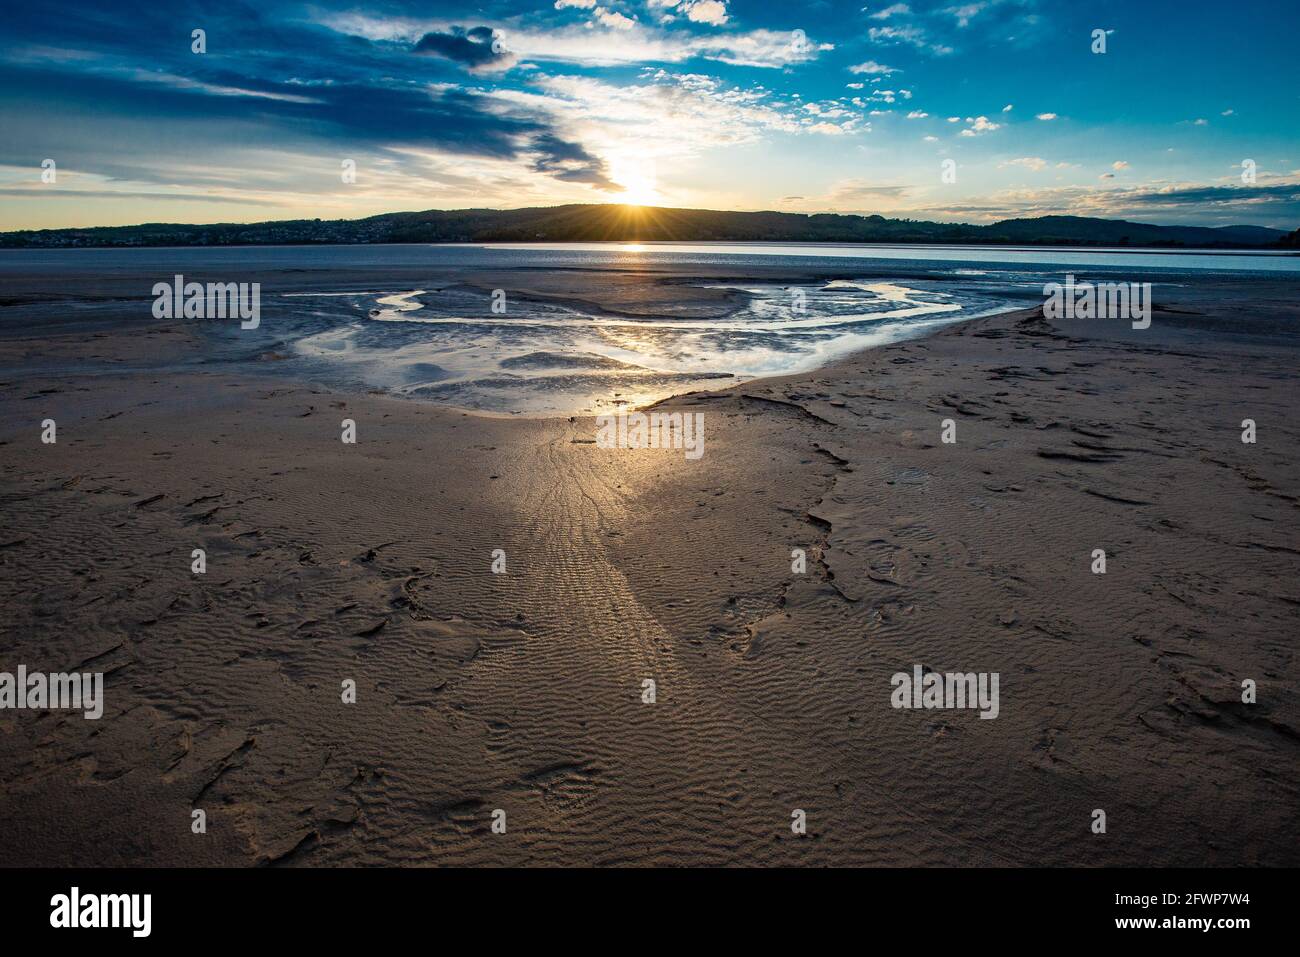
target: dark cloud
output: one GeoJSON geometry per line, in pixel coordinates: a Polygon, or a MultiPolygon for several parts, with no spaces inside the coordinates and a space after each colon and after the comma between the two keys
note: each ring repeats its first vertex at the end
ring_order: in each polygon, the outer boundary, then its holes
{"type": "Polygon", "coordinates": [[[130,181],[198,185],[202,170],[170,178],[157,172],[170,166],[193,167],[194,152],[230,157],[237,148],[350,155],[357,150],[432,149],[449,154],[521,161],[560,180],[616,190],[601,159],[558,133],[549,117],[485,93],[468,91],[445,83],[366,83],[350,75],[331,83],[293,83],[231,70],[226,59],[194,57],[146,71],[113,63],[0,66],[0,108],[13,135],[0,140],[0,163],[31,167],[47,156],[58,158],[61,167],[130,181]]]}
{"type": "MultiPolygon", "coordinates": [[[[49,156],[82,140],[79,124],[118,114],[131,126],[153,128],[151,150],[166,146],[169,139],[198,137],[230,140],[232,125],[240,127],[240,143],[265,148],[329,144],[331,151],[353,147],[427,147],[479,156],[514,158],[536,134],[551,132],[546,120],[508,109],[490,96],[454,89],[431,90],[412,86],[369,86],[351,83],[312,88],[309,102],[217,93],[211,90],[230,87],[265,91],[269,84],[223,72],[192,73],[180,79],[211,84],[212,88],[172,85],[155,77],[145,82],[129,75],[69,73],[48,69],[18,70],[0,68],[0,106],[25,112],[12,93],[22,89],[40,90],[37,140],[49,156]],[[61,116],[69,122],[51,124],[49,116],[61,116]]],[[[9,141],[0,147],[0,154],[30,152],[31,144],[9,141]]],[[[273,92],[302,93],[301,89],[280,86],[273,92]]],[[[95,152],[103,156],[107,144],[100,143],[95,152]]],[[[131,152],[136,146],[125,142],[120,149],[131,152]]]]}
{"type": "Polygon", "coordinates": [[[427,56],[413,57],[411,44],[345,35],[283,12],[276,4],[185,5],[163,11],[154,3],[120,0],[109,10],[71,0],[75,14],[43,4],[19,4],[0,38],[0,108],[8,135],[0,138],[0,162],[29,168],[45,157],[56,157],[61,169],[100,174],[116,180],[191,186],[302,186],[301,170],[274,171],[262,160],[239,164],[240,150],[339,156],[388,151],[396,164],[421,164],[399,150],[426,149],[461,156],[514,160],[562,180],[615,190],[600,159],[564,137],[550,115],[488,93],[459,87],[462,70],[498,69],[514,61],[508,51],[494,52],[492,30],[482,26],[426,35],[414,48],[427,56]],[[217,183],[195,156],[215,157],[232,171],[232,182],[217,183]],[[206,29],[208,53],[191,53],[190,29],[206,29]]]}
{"type": "Polygon", "coordinates": [[[564,181],[589,184],[608,191],[620,191],[624,188],[609,179],[604,161],[590,153],[579,144],[566,141],[553,134],[545,133],[533,139],[532,148],[538,154],[533,163],[534,170],[564,181]]]}
{"type": "Polygon", "coordinates": [[[1123,201],[1134,204],[1157,205],[1185,204],[1190,205],[1224,205],[1270,203],[1287,203],[1300,201],[1300,184],[1286,184],[1271,186],[1244,186],[1238,187],[1216,186],[1191,187],[1165,191],[1155,191],[1123,195],[1123,201]]]}
{"type": "Polygon", "coordinates": [[[424,34],[414,47],[415,53],[436,55],[458,63],[474,71],[506,69],[515,64],[516,58],[499,42],[494,45],[493,30],[480,26],[467,30],[454,26],[449,33],[432,32],[424,34]]]}
{"type": "Polygon", "coordinates": [[[79,189],[61,190],[45,188],[19,187],[2,187],[0,195],[29,199],[39,197],[43,201],[58,199],[84,200],[89,198],[100,199],[140,199],[154,201],[173,201],[234,204],[244,206],[279,207],[279,203],[273,201],[205,193],[152,192],[136,191],[118,191],[79,189]]]}

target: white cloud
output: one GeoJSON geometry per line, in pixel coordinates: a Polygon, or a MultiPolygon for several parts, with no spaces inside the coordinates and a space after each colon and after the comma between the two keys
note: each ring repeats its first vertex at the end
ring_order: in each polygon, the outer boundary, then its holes
{"type": "Polygon", "coordinates": [[[868,36],[874,42],[888,44],[907,44],[922,50],[928,50],[938,55],[944,55],[952,53],[952,48],[944,45],[931,43],[925,31],[919,27],[911,25],[896,27],[892,26],[874,27],[868,28],[868,36]]]}
{"type": "Polygon", "coordinates": [[[316,104],[322,101],[308,96],[261,91],[209,83],[178,75],[141,69],[129,70],[130,78],[137,82],[162,85],[181,90],[199,91],[210,95],[249,97],[304,104],[316,104]]]}
{"type": "Polygon", "coordinates": [[[811,39],[803,44],[791,43],[791,33],[759,29],[745,33],[730,33],[713,37],[696,37],[690,39],[685,58],[696,55],[726,63],[730,65],[778,68],[794,63],[806,62],[816,58],[817,53],[835,49],[831,43],[814,43],[811,39]]]}
{"type": "Polygon", "coordinates": [[[942,11],[951,15],[956,19],[958,27],[963,28],[967,26],[972,18],[986,7],[988,3],[980,2],[976,2],[954,7],[948,8],[942,11]]]}
{"type": "Polygon", "coordinates": [[[1010,112],[1013,108],[1013,104],[1008,104],[1002,108],[1002,113],[1010,112]]]}
{"type": "Polygon", "coordinates": [[[907,114],[907,119],[917,119],[929,117],[929,114],[923,111],[917,110],[913,110],[907,114]]]}
{"type": "Polygon", "coordinates": [[[566,8],[591,9],[596,6],[596,0],[555,0],[554,9],[561,10],[566,8]]]}
{"type": "Polygon", "coordinates": [[[895,68],[881,64],[873,60],[866,61],[849,67],[849,71],[854,74],[887,75],[899,71],[895,68]]]}
{"type": "Polygon", "coordinates": [[[1129,168],[1130,164],[1126,161],[1117,161],[1112,164],[1112,168],[1117,171],[1129,168]]]}
{"type": "Polygon", "coordinates": [[[684,11],[689,21],[717,26],[727,24],[729,17],[725,0],[694,0],[677,7],[678,11],[684,11]]]}
{"type": "Polygon", "coordinates": [[[1051,112],[1046,112],[1042,113],[1036,114],[1036,119],[1043,121],[1051,121],[1058,118],[1058,114],[1051,112]]]}
{"type": "Polygon", "coordinates": [[[602,7],[596,7],[593,13],[594,19],[609,28],[620,30],[630,30],[636,25],[636,21],[616,11],[612,11],[602,7]]]}
{"type": "MultiPolygon", "coordinates": [[[[609,66],[652,63],[677,63],[696,57],[742,66],[779,68],[816,59],[819,53],[835,48],[832,43],[818,43],[809,36],[807,44],[793,44],[791,31],[756,30],[697,36],[687,32],[650,26],[635,21],[626,29],[598,30],[580,24],[557,28],[504,28],[505,45],[522,60],[533,62],[561,62],[592,66],[609,66]]],[[[382,18],[350,13],[324,15],[318,22],[338,32],[374,40],[414,43],[427,32],[449,32],[456,23],[445,21],[408,18],[382,18]]]]}
{"type": "Polygon", "coordinates": [[[1033,171],[1040,171],[1048,165],[1047,161],[1039,157],[1021,157],[999,164],[999,168],[1004,168],[1010,166],[1020,166],[1033,171]]]}
{"type": "Polygon", "coordinates": [[[910,7],[906,4],[902,3],[896,3],[870,15],[872,19],[884,20],[896,15],[903,15],[911,13],[910,7]]]}
{"type": "Polygon", "coordinates": [[[985,116],[981,115],[973,119],[967,118],[967,122],[973,123],[970,127],[962,130],[960,135],[966,137],[972,137],[987,132],[991,132],[1001,128],[1001,124],[992,122],[985,116]]]}
{"type": "Polygon", "coordinates": [[[885,185],[873,180],[851,178],[838,181],[825,196],[810,201],[820,208],[870,210],[887,212],[907,203],[908,196],[914,187],[903,185],[885,185]]]}
{"type": "Polygon", "coordinates": [[[533,77],[529,90],[494,90],[493,96],[514,108],[545,116],[566,139],[580,144],[607,163],[612,178],[620,183],[623,170],[674,169],[712,149],[757,143],[769,134],[839,136],[869,131],[869,125],[834,100],[793,104],[760,87],[735,87],[709,75],[648,69],[637,82],[606,83],[594,77],[571,75],[533,77]]]}

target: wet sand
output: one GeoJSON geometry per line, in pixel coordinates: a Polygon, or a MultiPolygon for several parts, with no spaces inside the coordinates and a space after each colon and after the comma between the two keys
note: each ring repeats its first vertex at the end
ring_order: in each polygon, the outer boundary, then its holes
{"type": "MultiPolygon", "coordinates": [[[[592,418],[500,418],[216,368],[159,373],[147,367],[192,358],[205,347],[182,323],[0,339],[0,366],[28,370],[1,383],[0,670],[104,671],[105,715],[0,710],[0,865],[654,865],[1294,865],[1300,862],[1300,701],[1295,647],[1300,610],[1300,391],[1296,387],[1296,304],[1286,289],[1226,305],[1210,297],[1167,304],[1144,334],[1105,321],[1051,325],[1033,310],[981,319],[806,373],[678,397],[657,408],[705,413],[705,454],[597,448],[592,418]],[[937,671],[1000,673],[1000,714],[891,708],[891,675],[919,664],[937,671]],[[77,374],[92,354],[121,373],[77,374]],[[58,443],[40,444],[42,419],[58,421],[58,443]],[[358,444],[340,443],[341,419],[356,420],[358,444]],[[1107,550],[1107,574],[1091,574],[1092,549],[1107,550]],[[1258,442],[1241,443],[1241,419],[1257,421],[1258,442]],[[193,548],[207,551],[207,574],[190,572],[193,548]],[[807,572],[791,574],[793,548],[807,550],[807,572]],[[206,810],[207,834],[191,833],[192,809],[206,810]],[[1242,680],[1258,683],[1257,704],[1241,703],[1242,680]],[[791,833],[794,810],[807,811],[807,835],[791,833]],[[1247,315],[1257,336],[1224,334],[1247,315]],[[943,419],[956,422],[956,444],[940,441],[943,419]],[[340,702],[343,681],[356,681],[357,703],[340,702]],[[1107,833],[1091,833],[1094,809],[1106,811],[1107,833]],[[492,574],[493,549],[506,551],[506,573],[492,574]],[[506,811],[507,833],[492,833],[493,810],[506,811]],[[656,681],[657,702],[642,703],[644,679],[656,681]]],[[[628,285],[606,308],[649,295],[628,285]]]]}

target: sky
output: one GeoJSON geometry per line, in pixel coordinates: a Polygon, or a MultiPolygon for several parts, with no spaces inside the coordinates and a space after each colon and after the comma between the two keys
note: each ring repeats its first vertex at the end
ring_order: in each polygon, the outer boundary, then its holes
{"type": "Polygon", "coordinates": [[[482,3],[259,0],[255,3],[51,2],[8,4],[0,37],[0,229],[305,218],[354,218],[390,211],[612,203],[719,209],[859,213],[973,224],[1054,213],[1204,225],[1252,224],[1292,229],[1300,225],[1300,88],[1294,70],[1300,4],[1291,0],[1121,0],[950,0],[885,3],[742,0],[488,0],[482,3]]]}

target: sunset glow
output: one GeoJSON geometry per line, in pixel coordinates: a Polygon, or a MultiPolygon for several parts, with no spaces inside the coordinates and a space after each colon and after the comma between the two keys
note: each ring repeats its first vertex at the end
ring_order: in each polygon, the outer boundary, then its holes
{"type": "Polygon", "coordinates": [[[5,228],[360,217],[391,211],[603,203],[709,209],[855,213],[965,223],[1059,214],[1206,225],[1247,224],[1292,228],[1300,214],[1300,118],[1288,72],[1292,31],[1273,21],[1288,14],[1261,0],[1234,5],[1237,30],[1223,31],[1215,7],[1161,2],[1096,6],[1024,1],[867,5],[836,0],[813,9],[769,2],[627,0],[492,1],[478,8],[401,0],[375,8],[337,0],[274,0],[259,6],[259,28],[249,29],[241,9],[204,11],[205,50],[194,51],[193,23],[146,3],[54,15],[42,5],[15,7],[0,38],[0,104],[7,132],[0,168],[5,228]],[[1207,62],[1216,64],[1212,89],[1198,81],[1207,62]],[[41,179],[46,160],[57,167],[57,182],[41,179]]]}

